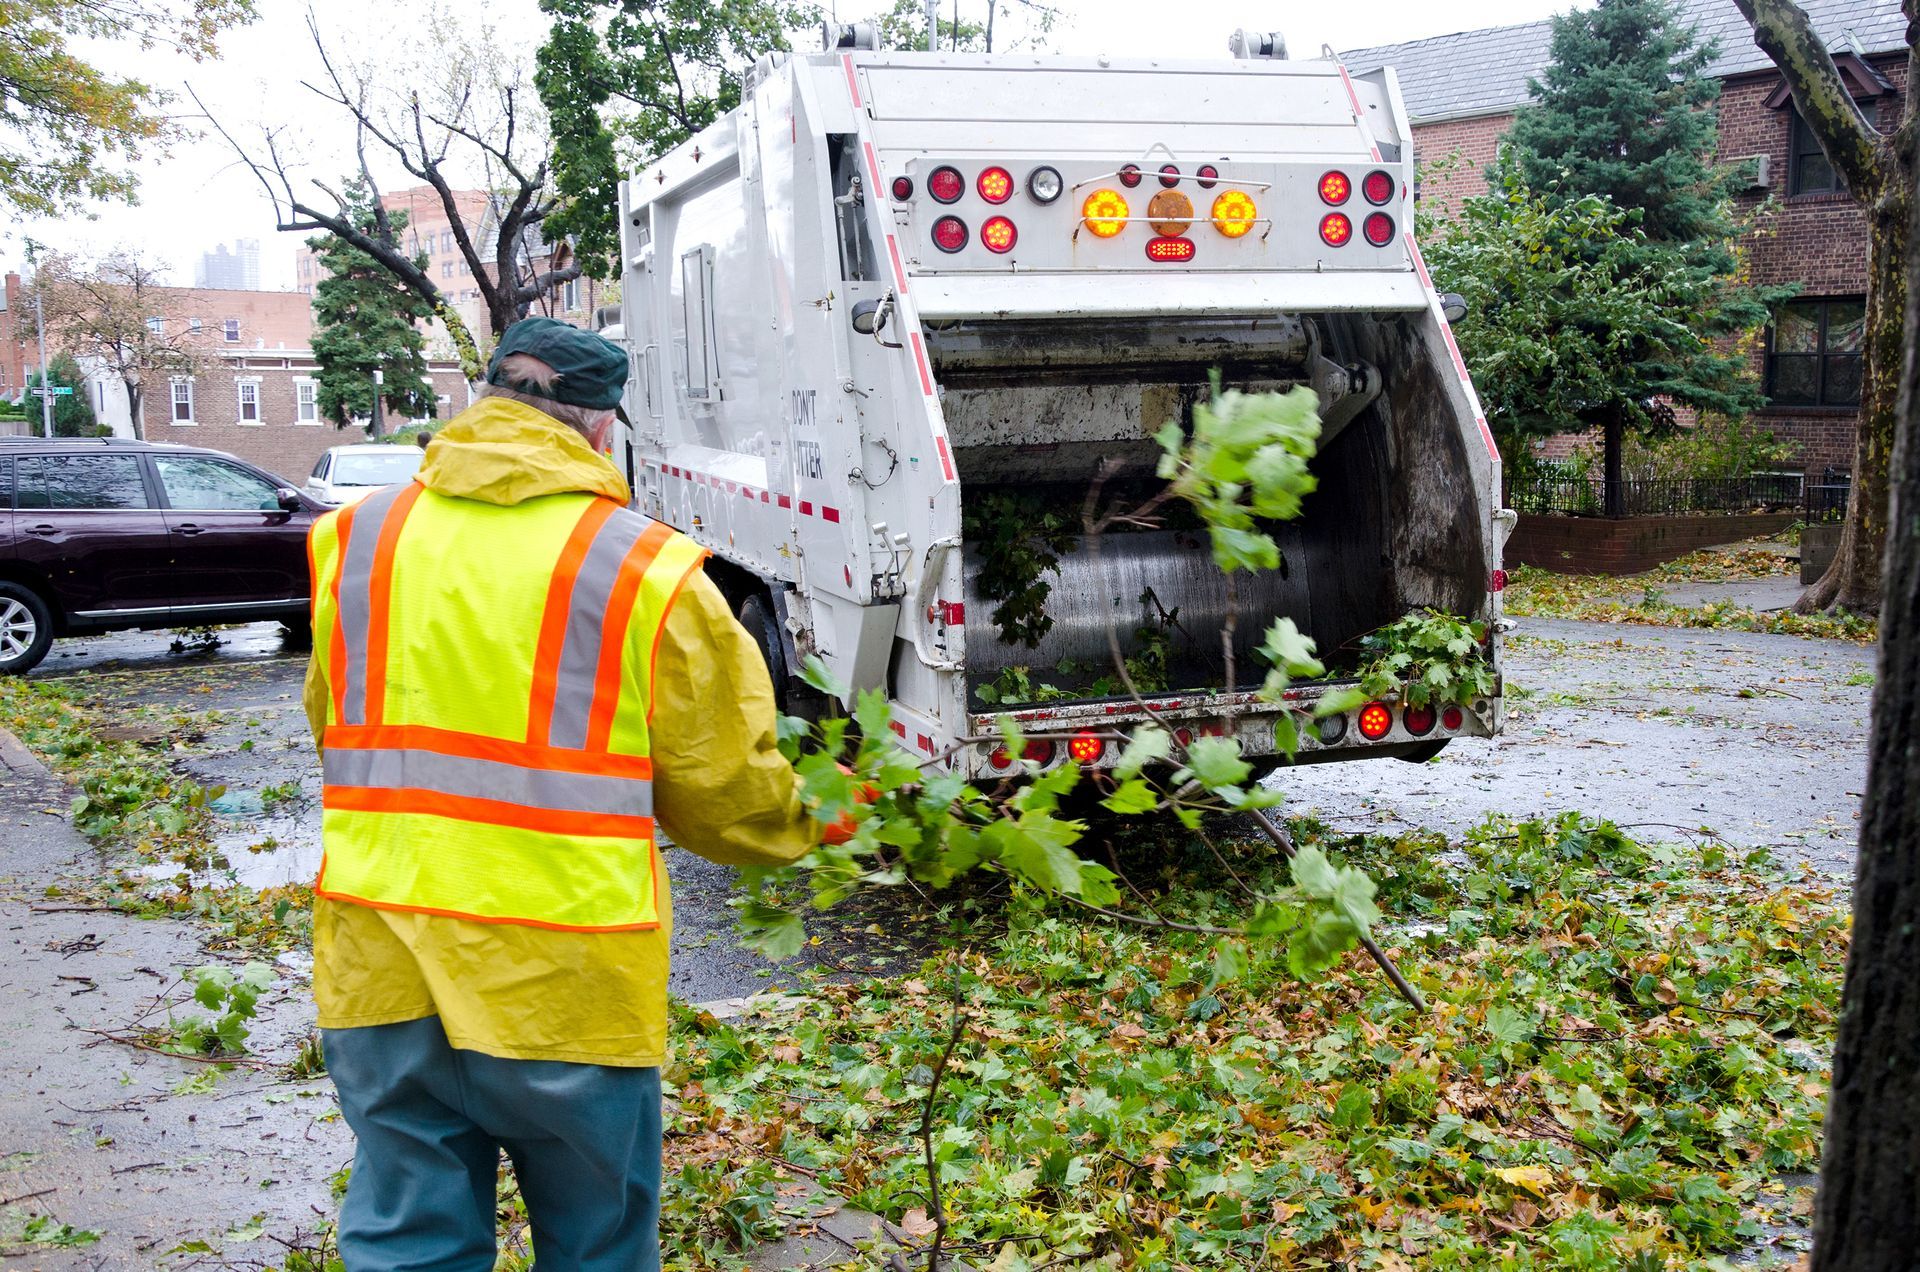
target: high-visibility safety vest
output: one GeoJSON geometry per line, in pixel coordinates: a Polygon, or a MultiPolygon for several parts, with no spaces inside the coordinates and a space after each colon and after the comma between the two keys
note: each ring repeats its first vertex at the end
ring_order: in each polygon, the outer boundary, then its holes
{"type": "Polygon", "coordinates": [[[311,536],[315,650],[325,650],[330,699],[323,741],[323,860],[315,891],[324,898],[381,908],[575,931],[620,931],[658,927],[660,916],[649,738],[654,654],[675,596],[707,554],[690,539],[602,497],[576,491],[543,496],[509,507],[440,495],[414,483],[387,488],[317,522],[311,536]],[[449,657],[449,646],[472,647],[475,631],[487,634],[485,665],[449,657]]]}

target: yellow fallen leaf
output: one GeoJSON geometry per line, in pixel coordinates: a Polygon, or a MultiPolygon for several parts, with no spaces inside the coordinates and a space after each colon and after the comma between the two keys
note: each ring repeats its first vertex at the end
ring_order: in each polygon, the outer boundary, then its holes
{"type": "Polygon", "coordinates": [[[1555,1184],[1554,1176],[1546,1167],[1535,1165],[1497,1168],[1494,1173],[1508,1184],[1522,1188],[1544,1199],[1555,1184]]]}

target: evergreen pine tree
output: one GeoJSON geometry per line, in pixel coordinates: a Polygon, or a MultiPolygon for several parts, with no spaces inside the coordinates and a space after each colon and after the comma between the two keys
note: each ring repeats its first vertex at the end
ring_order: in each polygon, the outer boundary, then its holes
{"type": "MultiPolygon", "coordinates": [[[[312,346],[318,363],[317,402],[319,413],[344,428],[352,419],[371,417],[374,404],[374,371],[382,372],[380,395],[390,420],[432,416],[436,403],[425,356],[425,338],[419,323],[433,316],[430,306],[375,259],[338,236],[328,235],[307,240],[327,274],[314,290],[315,329],[312,346]]],[[[366,184],[356,180],[347,185],[348,210],[354,225],[397,246],[407,221],[405,212],[389,211],[382,222],[366,184]]],[[[428,262],[422,253],[416,262],[423,270],[428,262]]]]}
{"type": "MultiPolygon", "coordinates": [[[[60,353],[52,357],[48,370],[52,386],[70,388],[74,392],[54,398],[54,430],[57,437],[92,437],[100,433],[88,394],[85,378],[76,360],[70,354],[60,353]]],[[[33,421],[37,431],[41,417],[39,398],[30,391],[23,400],[29,419],[33,421]]],[[[27,381],[29,390],[39,388],[43,381],[38,372],[28,374],[27,381]]]]}
{"type": "Polygon", "coordinates": [[[1747,227],[1732,204],[1742,176],[1734,167],[1716,165],[1718,82],[1702,74],[1717,54],[1713,44],[1700,46],[1668,0],[1601,0],[1591,9],[1554,18],[1551,65],[1530,86],[1535,102],[1519,111],[1491,180],[1497,191],[1511,172],[1529,191],[1566,205],[1597,194],[1636,214],[1641,245],[1626,271],[1672,282],[1675,304],[1686,306],[1685,321],[1708,341],[1677,350],[1673,342],[1649,343],[1625,360],[1630,400],[1646,403],[1639,411],[1604,407],[1580,422],[1605,429],[1609,513],[1620,511],[1620,456],[1626,427],[1658,425],[1668,418],[1657,398],[1739,419],[1763,402],[1760,388],[1734,338],[1765,325],[1771,307],[1791,289],[1756,290],[1744,282],[1736,240],[1747,227]]]}

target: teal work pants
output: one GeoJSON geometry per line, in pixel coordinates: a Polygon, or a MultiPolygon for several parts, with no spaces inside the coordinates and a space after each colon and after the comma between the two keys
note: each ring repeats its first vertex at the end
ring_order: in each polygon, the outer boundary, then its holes
{"type": "Polygon", "coordinates": [[[538,1272],[657,1272],[662,1143],[660,1070],[507,1059],[451,1048],[437,1016],[404,1023],[323,1031],[324,1055],[345,1116],[356,1137],[356,1156],[337,1232],[340,1253],[348,1272],[492,1272],[496,1257],[495,1216],[499,1153],[507,1152],[526,1203],[538,1272]]]}

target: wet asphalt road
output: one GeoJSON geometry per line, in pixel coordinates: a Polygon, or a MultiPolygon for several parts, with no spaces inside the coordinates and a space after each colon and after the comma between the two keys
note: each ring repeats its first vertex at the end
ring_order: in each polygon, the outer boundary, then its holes
{"type": "MultiPolygon", "coordinates": [[[[1504,667],[1511,689],[1507,732],[1493,741],[1460,740],[1425,765],[1390,760],[1305,767],[1275,775],[1293,814],[1314,814],[1345,830],[1406,825],[1460,831],[1494,812],[1533,814],[1577,810],[1642,827],[1644,837],[1674,837],[1670,827],[1707,827],[1740,846],[1770,845],[1780,857],[1841,876],[1850,874],[1863,779],[1874,650],[1846,643],[1778,636],[1529,619],[1509,640],[1504,667]]],[[[176,760],[203,784],[223,786],[217,838],[239,881],[255,886],[311,880],[318,864],[319,772],[299,702],[305,659],[272,623],[225,630],[212,650],[174,652],[169,633],[131,633],[60,643],[36,677],[86,675],[91,691],[176,737],[176,760]]],[[[732,997],[790,982],[804,966],[849,973],[885,973],[914,963],[910,926],[877,910],[839,916],[823,942],[779,969],[736,945],[727,900],[734,892],[734,872],[677,850],[668,854],[675,909],[673,992],[690,1002],[732,997]]]]}

